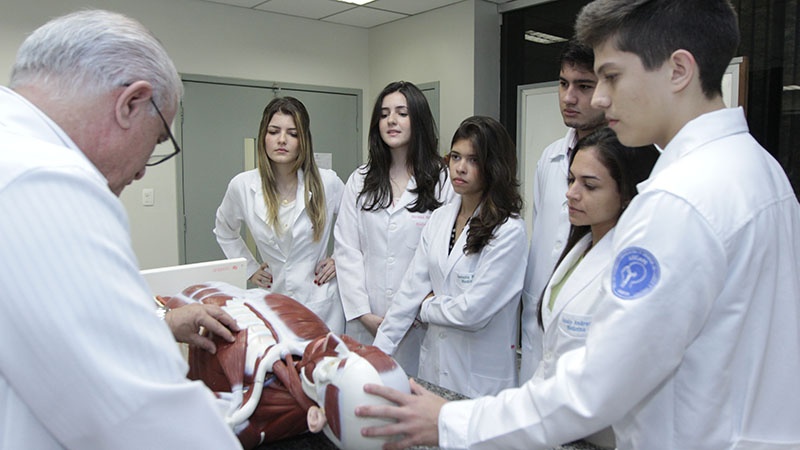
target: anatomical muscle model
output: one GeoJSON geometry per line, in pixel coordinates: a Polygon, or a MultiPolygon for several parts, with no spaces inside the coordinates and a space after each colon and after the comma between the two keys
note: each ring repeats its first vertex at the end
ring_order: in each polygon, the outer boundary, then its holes
{"type": "Polygon", "coordinates": [[[217,350],[216,355],[194,347],[189,352],[189,378],[203,381],[216,395],[227,422],[239,438],[245,449],[251,449],[264,442],[274,441],[303,433],[310,428],[316,432],[323,428],[326,436],[340,448],[357,449],[380,448],[384,440],[360,436],[360,429],[383,421],[356,417],[353,412],[356,405],[385,404],[386,400],[363,392],[363,385],[367,383],[386,385],[405,392],[410,392],[408,380],[404,372],[394,360],[375,347],[362,345],[348,336],[330,333],[324,322],[299,302],[279,294],[270,294],[260,289],[245,290],[223,283],[214,282],[191,286],[176,296],[158,298],[169,307],[175,308],[194,302],[211,303],[221,307],[236,320],[240,329],[233,344],[214,337],[217,350]]]}

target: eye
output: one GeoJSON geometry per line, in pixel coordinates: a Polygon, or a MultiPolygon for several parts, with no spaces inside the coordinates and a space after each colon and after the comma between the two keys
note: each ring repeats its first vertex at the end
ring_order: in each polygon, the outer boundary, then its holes
{"type": "Polygon", "coordinates": [[[566,81],[562,80],[560,80],[559,83],[560,87],[565,88],[569,87],[568,86],[568,83],[566,81]]]}
{"type": "Polygon", "coordinates": [[[460,158],[461,158],[459,154],[451,154],[451,160],[460,160],[460,158]]]}
{"type": "Polygon", "coordinates": [[[408,117],[409,114],[406,112],[402,112],[398,113],[401,117],[408,117]]]}
{"type": "Polygon", "coordinates": [[[588,183],[584,183],[585,188],[590,191],[594,191],[596,188],[596,187],[588,183]]]}
{"type": "Polygon", "coordinates": [[[583,84],[579,86],[580,89],[584,91],[591,90],[595,89],[593,85],[589,85],[583,84]]]}
{"type": "Polygon", "coordinates": [[[568,185],[570,186],[575,182],[575,178],[572,176],[568,176],[568,185]]]}
{"type": "Polygon", "coordinates": [[[613,82],[616,80],[617,76],[617,74],[605,74],[604,76],[604,80],[608,82],[613,82]]]}

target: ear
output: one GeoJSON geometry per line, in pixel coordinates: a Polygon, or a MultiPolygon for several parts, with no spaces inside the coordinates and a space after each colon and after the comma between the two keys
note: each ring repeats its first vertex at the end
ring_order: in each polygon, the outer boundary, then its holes
{"type": "Polygon", "coordinates": [[[309,430],[313,433],[317,433],[322,430],[325,425],[326,425],[327,421],[324,411],[320,408],[316,406],[311,406],[307,413],[307,422],[309,430]]]}
{"type": "Polygon", "coordinates": [[[117,122],[122,129],[130,129],[134,120],[146,112],[146,108],[150,108],[150,100],[152,96],[152,85],[146,81],[141,80],[133,83],[126,87],[118,96],[115,103],[115,117],[117,122]]]}
{"type": "Polygon", "coordinates": [[[668,61],[671,70],[670,77],[670,81],[673,88],[673,92],[678,92],[682,91],[691,84],[696,76],[699,83],[699,74],[694,56],[688,51],[683,49],[678,49],[672,53],[668,61]]]}

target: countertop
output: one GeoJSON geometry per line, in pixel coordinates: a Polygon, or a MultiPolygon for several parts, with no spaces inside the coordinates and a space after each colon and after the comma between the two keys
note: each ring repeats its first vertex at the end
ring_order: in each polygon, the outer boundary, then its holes
{"type": "MultiPolygon", "coordinates": [[[[255,450],[293,450],[297,449],[320,450],[337,450],[337,447],[322,433],[315,434],[311,433],[307,433],[302,435],[276,442],[261,445],[255,450]]],[[[449,400],[458,400],[466,398],[458,393],[439,387],[423,380],[415,378],[418,383],[427,389],[449,400]]],[[[603,449],[583,441],[577,441],[557,447],[553,450],[601,450],[603,449]]],[[[419,450],[437,449],[439,447],[412,447],[419,450]]]]}

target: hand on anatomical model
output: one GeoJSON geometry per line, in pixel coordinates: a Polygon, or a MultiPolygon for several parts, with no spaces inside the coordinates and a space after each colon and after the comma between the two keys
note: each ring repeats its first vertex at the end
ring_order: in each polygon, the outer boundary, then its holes
{"type": "Polygon", "coordinates": [[[239,328],[235,320],[217,305],[195,303],[169,310],[165,315],[164,320],[170,328],[176,341],[197,346],[213,354],[216,350],[216,346],[207,333],[201,334],[201,327],[216,336],[228,342],[234,342],[234,332],[238,332],[239,328]]]}
{"type": "Polygon", "coordinates": [[[364,385],[390,386],[401,392],[410,392],[408,377],[396,362],[376,347],[362,345],[347,335],[333,335],[320,318],[301,304],[286,296],[266,292],[260,289],[243,290],[223,283],[208,283],[188,287],[177,296],[164,298],[173,311],[194,307],[206,308],[215,305],[239,326],[232,343],[223,332],[207,336],[217,348],[215,354],[191,346],[189,356],[189,378],[203,381],[216,395],[228,424],[236,434],[245,449],[251,449],[261,444],[300,434],[308,430],[323,431],[332,442],[341,448],[354,449],[376,449],[395,436],[368,437],[361,434],[361,428],[390,424],[384,419],[357,417],[354,412],[358,405],[391,405],[390,400],[365,392],[364,385]]]}

